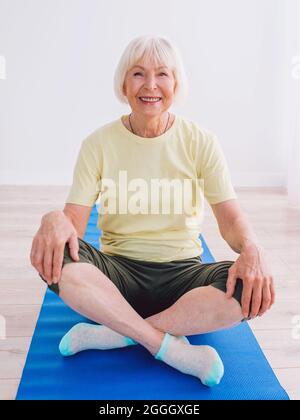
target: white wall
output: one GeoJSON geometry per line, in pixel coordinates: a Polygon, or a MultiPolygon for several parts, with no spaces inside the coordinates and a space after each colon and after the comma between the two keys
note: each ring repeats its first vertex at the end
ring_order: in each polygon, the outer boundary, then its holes
{"type": "Polygon", "coordinates": [[[288,158],[287,182],[288,202],[290,207],[300,208],[300,0],[289,0],[285,8],[286,36],[285,61],[284,94],[284,101],[283,138],[288,140],[288,158]]]}
{"type": "Polygon", "coordinates": [[[130,40],[139,35],[151,33],[167,36],[174,40],[181,51],[190,83],[190,94],[186,106],[172,110],[191,119],[217,134],[222,144],[231,170],[233,181],[236,186],[282,186],[286,185],[287,161],[287,146],[282,136],[283,93],[284,21],[281,16],[282,0],[109,0],[0,0],[0,54],[6,58],[6,80],[0,80],[0,184],[40,184],[65,185],[71,183],[73,168],[81,141],[93,130],[130,110],[118,103],[113,92],[113,74],[121,53],[130,40]]]}

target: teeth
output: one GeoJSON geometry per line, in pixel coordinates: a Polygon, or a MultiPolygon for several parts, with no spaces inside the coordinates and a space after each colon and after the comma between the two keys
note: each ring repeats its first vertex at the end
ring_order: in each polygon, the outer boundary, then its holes
{"type": "Polygon", "coordinates": [[[160,98],[146,98],[142,97],[141,99],[144,101],[149,102],[156,102],[160,101],[160,98]]]}

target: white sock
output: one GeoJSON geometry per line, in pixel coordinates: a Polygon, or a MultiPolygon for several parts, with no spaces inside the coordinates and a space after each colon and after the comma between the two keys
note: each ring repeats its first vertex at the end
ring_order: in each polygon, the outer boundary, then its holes
{"type": "Polygon", "coordinates": [[[168,333],[166,333],[160,348],[158,352],[155,356],[156,359],[164,362],[178,370],[184,373],[198,377],[204,385],[211,387],[220,383],[224,373],[224,366],[217,352],[213,347],[207,346],[192,345],[184,343],[168,333]]]}
{"type": "MultiPolygon", "coordinates": [[[[71,356],[81,351],[94,349],[105,350],[125,347],[138,344],[133,339],[126,337],[103,325],[98,325],[86,323],[78,323],[67,332],[62,339],[59,345],[59,351],[64,356],[71,356]]],[[[180,341],[189,343],[186,337],[180,337],[180,341]]]]}

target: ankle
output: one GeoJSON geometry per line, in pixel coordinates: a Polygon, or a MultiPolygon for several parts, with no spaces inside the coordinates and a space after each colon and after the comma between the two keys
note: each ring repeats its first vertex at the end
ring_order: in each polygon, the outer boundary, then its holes
{"type": "Polygon", "coordinates": [[[158,352],[160,348],[162,343],[165,336],[165,332],[162,332],[158,330],[157,331],[153,339],[150,344],[146,345],[145,346],[154,357],[158,352]]]}

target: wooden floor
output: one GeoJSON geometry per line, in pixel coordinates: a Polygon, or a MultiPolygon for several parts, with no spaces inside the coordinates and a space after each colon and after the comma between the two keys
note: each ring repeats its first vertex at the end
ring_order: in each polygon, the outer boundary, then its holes
{"type": "MultiPolygon", "coordinates": [[[[0,399],[14,399],[16,394],[26,357],[45,291],[45,286],[30,263],[30,252],[32,239],[39,226],[42,215],[51,210],[62,209],[68,192],[68,187],[0,186],[0,259],[1,265],[0,278],[1,284],[0,307],[0,321],[5,317],[7,330],[6,339],[0,339],[0,399]]],[[[237,189],[239,200],[263,245],[268,252],[270,265],[276,281],[277,301],[272,310],[265,316],[249,323],[264,352],[281,383],[292,399],[300,399],[300,337],[296,339],[300,334],[300,322],[298,318],[298,332],[295,328],[296,316],[300,316],[300,210],[288,208],[286,195],[282,189],[237,189]]],[[[234,260],[238,257],[220,237],[216,222],[209,207],[207,208],[204,231],[205,238],[216,260],[234,260]]]]}

